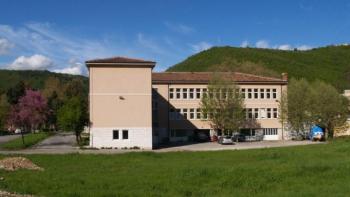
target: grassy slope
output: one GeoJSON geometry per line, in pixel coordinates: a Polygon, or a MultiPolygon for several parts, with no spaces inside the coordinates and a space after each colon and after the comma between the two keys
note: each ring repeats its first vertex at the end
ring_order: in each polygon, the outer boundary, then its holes
{"type": "Polygon", "coordinates": [[[22,80],[29,84],[32,87],[36,89],[42,89],[44,86],[46,80],[50,77],[57,77],[63,83],[65,83],[75,78],[82,78],[86,84],[86,88],[87,87],[88,81],[86,77],[74,75],[63,74],[55,73],[47,71],[31,71],[27,70],[23,71],[7,70],[0,70],[0,93],[5,91],[9,88],[13,86],[22,80]]]}
{"type": "Polygon", "coordinates": [[[38,172],[23,170],[15,172],[5,172],[0,169],[0,176],[5,178],[0,182],[0,188],[4,190],[43,196],[58,197],[64,196],[85,197],[92,196],[96,197],[109,196],[334,196],[347,196],[350,191],[348,185],[350,181],[350,139],[342,139],[328,144],[281,148],[233,151],[193,152],[151,153],[131,153],[119,155],[27,155],[33,162],[46,169],[42,172],[38,172]]]}
{"type": "Polygon", "coordinates": [[[335,47],[327,47],[319,48],[307,51],[285,51],[268,49],[246,48],[224,47],[215,47],[192,56],[168,69],[168,71],[202,71],[229,70],[238,71],[256,74],[262,74],[274,76],[279,76],[281,72],[286,72],[292,77],[298,78],[303,77],[311,80],[320,79],[329,82],[341,90],[346,88],[350,88],[350,46],[337,46],[335,47]]]}
{"type": "Polygon", "coordinates": [[[21,137],[20,137],[5,143],[0,145],[0,148],[8,150],[15,150],[27,148],[32,146],[36,144],[50,136],[50,133],[42,132],[40,133],[31,133],[24,136],[24,141],[25,141],[24,145],[21,137]]]}

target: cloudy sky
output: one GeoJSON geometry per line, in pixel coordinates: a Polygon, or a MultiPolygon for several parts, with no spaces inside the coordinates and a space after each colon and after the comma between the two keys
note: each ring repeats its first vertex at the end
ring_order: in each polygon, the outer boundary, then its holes
{"type": "Polygon", "coordinates": [[[38,0],[32,1],[0,0],[0,69],[19,69],[46,70],[65,73],[87,75],[84,63],[88,59],[116,56],[125,56],[157,61],[156,71],[161,71],[193,54],[214,46],[227,46],[269,48],[288,50],[295,48],[302,50],[333,44],[350,43],[350,1],[334,1],[292,0],[288,1],[272,0],[219,1],[203,0],[151,0],[147,1],[129,0],[120,1],[96,0],[38,0]]]}

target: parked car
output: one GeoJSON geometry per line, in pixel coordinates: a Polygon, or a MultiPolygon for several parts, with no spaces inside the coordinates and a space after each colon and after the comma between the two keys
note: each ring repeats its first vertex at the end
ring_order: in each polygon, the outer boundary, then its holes
{"type": "Polygon", "coordinates": [[[21,129],[18,129],[18,128],[13,132],[16,134],[17,134],[21,133],[21,129]]]}
{"type": "Polygon", "coordinates": [[[246,135],[239,133],[237,133],[232,136],[232,140],[235,142],[242,142],[246,141],[245,136],[246,135]]]}
{"type": "Polygon", "coordinates": [[[233,144],[232,136],[225,135],[227,136],[220,136],[218,140],[219,145],[220,144],[224,144],[222,145],[227,144],[233,144]]]}

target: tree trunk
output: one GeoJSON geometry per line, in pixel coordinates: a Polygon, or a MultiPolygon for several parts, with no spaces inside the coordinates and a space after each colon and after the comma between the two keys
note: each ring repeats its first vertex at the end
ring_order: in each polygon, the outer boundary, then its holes
{"type": "Polygon", "coordinates": [[[23,145],[25,145],[24,134],[23,133],[23,129],[21,129],[21,136],[23,145]]]}

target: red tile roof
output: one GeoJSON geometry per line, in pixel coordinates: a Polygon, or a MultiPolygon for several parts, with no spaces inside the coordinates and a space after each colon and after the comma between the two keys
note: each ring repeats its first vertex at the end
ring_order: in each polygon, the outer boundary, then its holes
{"type": "MultiPolygon", "coordinates": [[[[152,80],[153,84],[206,84],[210,81],[213,76],[213,72],[164,72],[160,73],[152,73],[152,80]]],[[[288,80],[282,80],[282,78],[277,78],[267,77],[250,74],[241,73],[237,72],[222,72],[218,74],[228,80],[232,80],[240,84],[247,84],[251,83],[258,84],[256,83],[269,84],[286,84],[288,80]]]]}
{"type": "Polygon", "coordinates": [[[149,66],[154,67],[156,63],[157,62],[145,60],[139,59],[129,58],[125,57],[121,57],[117,56],[119,57],[113,57],[109,58],[99,59],[89,60],[85,62],[88,67],[90,65],[93,64],[95,65],[102,64],[100,65],[107,64],[114,65],[112,64],[119,65],[138,65],[149,66]]]}

